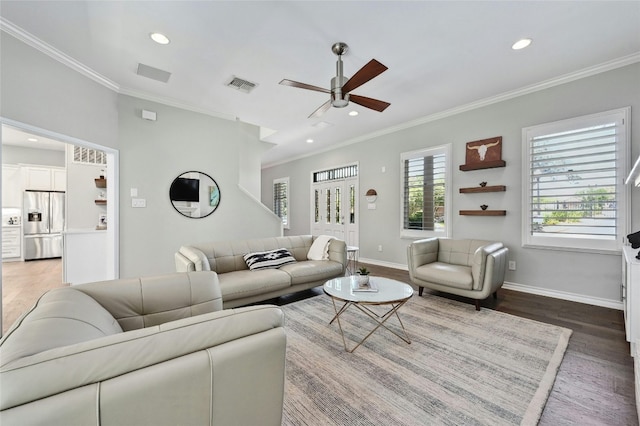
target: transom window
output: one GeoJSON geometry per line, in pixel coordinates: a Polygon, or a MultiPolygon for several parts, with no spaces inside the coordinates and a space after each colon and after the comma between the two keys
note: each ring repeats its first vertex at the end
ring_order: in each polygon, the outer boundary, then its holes
{"type": "Polygon", "coordinates": [[[450,236],[451,213],[450,209],[451,189],[450,144],[437,147],[401,154],[402,166],[402,191],[403,195],[401,233],[402,237],[450,236]]]}
{"type": "Polygon", "coordinates": [[[524,182],[523,201],[523,245],[604,251],[620,249],[626,228],[627,194],[628,190],[623,183],[626,167],[625,161],[628,157],[627,135],[629,109],[622,109],[523,129],[523,143],[525,147],[523,159],[524,182]]]}

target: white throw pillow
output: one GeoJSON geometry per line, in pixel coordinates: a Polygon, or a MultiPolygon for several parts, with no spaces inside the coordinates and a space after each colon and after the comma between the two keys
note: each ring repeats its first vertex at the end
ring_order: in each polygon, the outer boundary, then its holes
{"type": "Polygon", "coordinates": [[[297,261],[288,250],[284,248],[260,252],[248,253],[243,256],[246,263],[250,270],[255,270],[271,268],[278,268],[286,264],[293,263],[297,261]]]}
{"type": "Polygon", "coordinates": [[[331,240],[335,239],[335,237],[326,235],[320,235],[315,239],[310,248],[307,255],[307,259],[312,260],[326,260],[329,258],[328,253],[329,244],[331,240]]]}

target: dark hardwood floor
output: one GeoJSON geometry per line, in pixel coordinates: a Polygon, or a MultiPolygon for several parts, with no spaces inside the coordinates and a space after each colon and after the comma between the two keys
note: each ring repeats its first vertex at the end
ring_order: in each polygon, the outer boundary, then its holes
{"type": "MultiPolygon", "coordinates": [[[[567,350],[539,425],[638,425],[634,388],[633,358],[629,354],[629,345],[625,340],[623,315],[621,311],[507,290],[499,290],[497,299],[490,298],[482,302],[482,307],[572,329],[573,333],[567,350]]],[[[60,262],[54,260],[11,264],[3,263],[3,328],[5,329],[45,291],[49,288],[65,285],[61,282],[60,262]]],[[[408,271],[366,264],[372,274],[409,283],[408,271]]],[[[320,286],[309,291],[286,296],[269,302],[284,304],[323,293],[320,286]]],[[[448,297],[472,304],[471,300],[439,293],[439,296],[448,297]]],[[[430,292],[426,289],[423,297],[429,297],[430,292]]]]}
{"type": "MultiPolygon", "coordinates": [[[[639,425],[635,401],[633,361],[625,337],[623,312],[616,310],[503,289],[499,291],[497,299],[490,298],[482,302],[482,309],[491,309],[526,318],[571,329],[573,333],[539,424],[551,426],[566,425],[625,425],[639,425]]],[[[374,274],[409,283],[408,271],[368,264],[364,265],[374,274]]],[[[280,298],[273,303],[284,304],[322,293],[319,287],[309,291],[280,298]]],[[[473,304],[473,300],[425,290],[423,298],[433,294],[473,304]]]]}

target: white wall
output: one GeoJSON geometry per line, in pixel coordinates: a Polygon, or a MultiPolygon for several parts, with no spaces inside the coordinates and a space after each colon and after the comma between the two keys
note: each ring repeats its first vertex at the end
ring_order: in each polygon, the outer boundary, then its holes
{"type": "Polygon", "coordinates": [[[121,95],[119,103],[120,183],[120,271],[122,277],[174,272],[174,254],[181,245],[206,241],[275,236],[280,234],[279,219],[241,188],[239,174],[240,164],[257,164],[263,145],[258,139],[259,129],[254,126],[187,111],[127,96],[121,95]],[[169,189],[174,178],[187,171],[199,171],[208,174],[217,182],[221,192],[220,206],[209,216],[201,219],[186,218],[174,209],[169,198],[169,189]],[[131,208],[130,188],[138,189],[138,198],[146,199],[146,208],[131,208]],[[142,120],[141,109],[157,112],[157,121],[142,120]]]}
{"type": "Polygon", "coordinates": [[[118,148],[117,133],[117,93],[83,76],[35,49],[0,31],[0,116],[111,148],[118,148]]]}
{"type": "MultiPolygon", "coordinates": [[[[520,97],[364,141],[321,154],[262,170],[262,201],[271,207],[273,179],[287,176],[291,177],[290,213],[291,217],[291,234],[309,233],[310,201],[310,171],[360,161],[360,206],[365,206],[364,191],[372,187],[378,191],[377,210],[360,209],[360,257],[400,265],[406,265],[406,247],[411,240],[400,238],[400,153],[448,143],[453,143],[453,238],[501,239],[510,249],[510,260],[517,260],[517,270],[507,273],[506,281],[533,287],[612,301],[620,301],[621,260],[619,255],[605,255],[521,248],[521,131],[524,127],[628,106],[632,106],[632,138],[633,160],[640,154],[640,84],[640,63],[520,97]],[[459,171],[458,166],[465,163],[465,142],[503,135],[503,157],[507,167],[466,172],[459,171]],[[459,187],[477,186],[480,181],[507,186],[507,192],[478,195],[458,194],[459,187]],[[488,204],[493,209],[507,209],[506,217],[458,216],[459,209],[475,209],[481,204],[488,204]],[[383,245],[383,252],[377,252],[377,245],[383,245]],[[380,172],[384,165],[386,173],[380,172]]],[[[632,230],[640,230],[640,189],[632,189],[632,230]]]]}
{"type": "Polygon", "coordinates": [[[106,165],[96,165],[73,163],[73,146],[68,144],[67,161],[67,218],[66,222],[68,230],[89,229],[95,229],[100,214],[106,214],[106,205],[96,205],[95,200],[98,199],[101,191],[106,193],[106,189],[100,189],[96,188],[94,179],[99,178],[102,170],[106,171],[106,165]]]}

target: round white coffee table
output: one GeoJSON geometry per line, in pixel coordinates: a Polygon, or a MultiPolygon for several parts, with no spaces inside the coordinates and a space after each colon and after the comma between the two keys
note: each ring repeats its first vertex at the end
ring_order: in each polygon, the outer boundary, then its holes
{"type": "Polygon", "coordinates": [[[371,287],[378,291],[354,291],[358,286],[359,276],[348,276],[329,280],[323,286],[324,292],[332,298],[335,314],[330,324],[337,320],[346,352],[352,352],[371,336],[378,328],[383,327],[397,336],[407,343],[412,343],[397,312],[413,295],[413,288],[408,284],[398,281],[381,277],[370,277],[371,287]],[[351,306],[354,306],[371,318],[377,323],[376,327],[372,330],[352,349],[348,348],[340,320],[340,316],[351,306]],[[395,314],[402,328],[402,335],[386,326],[385,322],[395,314]],[[372,305],[389,305],[390,309],[382,315],[378,315],[368,308],[372,305]],[[345,303],[339,310],[336,304],[336,301],[345,303]]]}

